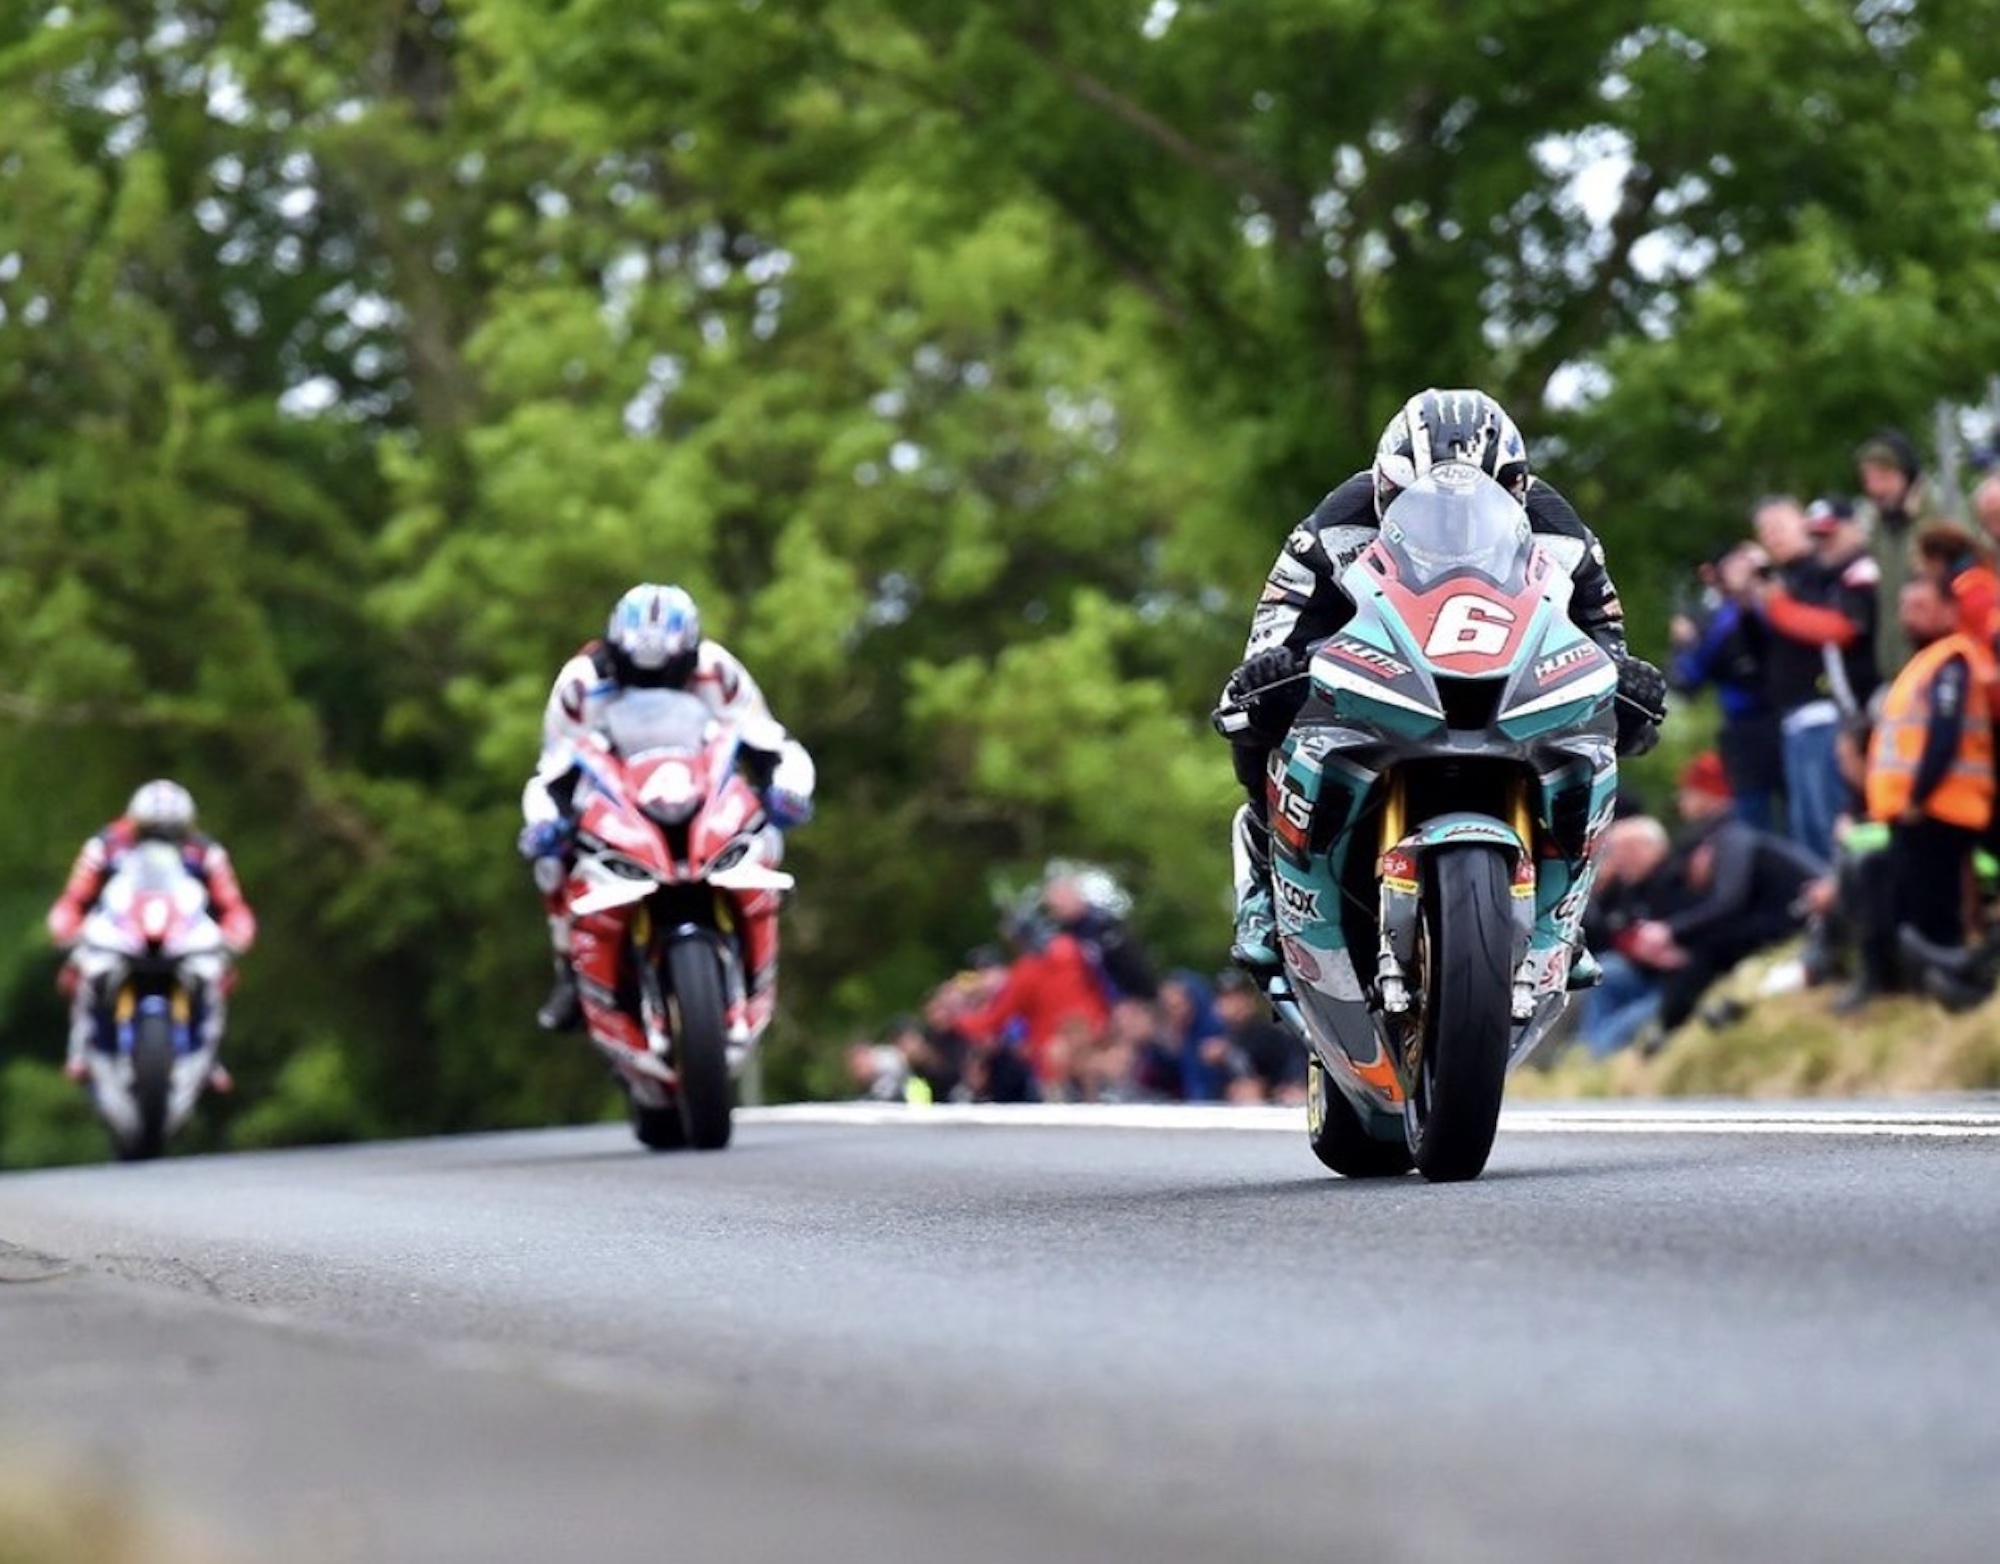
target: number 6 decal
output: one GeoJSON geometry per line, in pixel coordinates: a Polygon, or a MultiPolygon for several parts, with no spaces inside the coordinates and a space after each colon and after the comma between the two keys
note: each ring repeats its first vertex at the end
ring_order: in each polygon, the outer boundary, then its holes
{"type": "Polygon", "coordinates": [[[1505,650],[1516,615],[1513,609],[1478,594],[1461,593],[1446,600],[1440,607],[1424,649],[1426,657],[1437,658],[1456,654],[1497,655],[1505,650]]]}

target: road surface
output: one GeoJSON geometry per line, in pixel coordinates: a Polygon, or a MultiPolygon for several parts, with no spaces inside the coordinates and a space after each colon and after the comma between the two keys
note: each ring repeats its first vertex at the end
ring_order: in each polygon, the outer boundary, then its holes
{"type": "Polygon", "coordinates": [[[2000,1102],[1861,1109],[1509,1110],[1488,1175],[1474,1185],[1339,1182],[1311,1160],[1296,1114],[1261,1110],[1039,1113],[774,1109],[740,1114],[736,1146],[721,1155],[646,1156],[615,1126],[41,1172],[0,1177],[0,1453],[105,1474],[245,1559],[346,1560],[1157,1560],[1832,1561],[1995,1560],[2000,1541],[2000,1102]]]}

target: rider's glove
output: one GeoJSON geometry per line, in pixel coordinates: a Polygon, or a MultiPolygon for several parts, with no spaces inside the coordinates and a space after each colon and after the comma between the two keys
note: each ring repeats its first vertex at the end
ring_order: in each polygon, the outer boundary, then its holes
{"type": "Polygon", "coordinates": [[[1251,734],[1267,743],[1282,742],[1307,695],[1307,683],[1299,677],[1309,665],[1306,659],[1288,647],[1277,647],[1258,653],[1241,664],[1230,677],[1224,698],[1240,706],[1249,715],[1251,734]]]}
{"type": "Polygon", "coordinates": [[[534,860],[560,857],[570,845],[570,827],[565,820],[559,818],[529,823],[523,828],[517,839],[517,850],[524,859],[534,860]]]}
{"type": "Polygon", "coordinates": [[[805,823],[812,818],[813,806],[811,797],[774,784],[766,790],[764,800],[766,814],[772,824],[784,831],[805,823]]]}
{"type": "Polygon", "coordinates": [[[1665,720],[1668,683],[1660,669],[1644,659],[1628,655],[1618,663],[1617,721],[1618,725],[1617,748],[1620,755],[1637,757],[1649,752],[1658,741],[1660,724],[1665,720]]]}

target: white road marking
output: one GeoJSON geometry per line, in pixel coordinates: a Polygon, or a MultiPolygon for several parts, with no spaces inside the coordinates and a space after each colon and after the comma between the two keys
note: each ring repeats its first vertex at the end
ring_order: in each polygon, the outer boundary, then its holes
{"type": "MultiPolygon", "coordinates": [[[[1675,1134],[1792,1135],[1834,1137],[2000,1137],[2000,1108],[1826,1108],[1817,1106],[1756,1104],[1686,1106],[1649,1104],[1505,1108],[1501,1120],[1501,1130],[1516,1134],[1675,1134]]],[[[737,1110],[739,1122],[824,1124],[863,1127],[935,1128],[956,1126],[1301,1132],[1306,1121],[1303,1107],[1176,1104],[916,1105],[846,1102],[793,1104],[737,1110]]]]}

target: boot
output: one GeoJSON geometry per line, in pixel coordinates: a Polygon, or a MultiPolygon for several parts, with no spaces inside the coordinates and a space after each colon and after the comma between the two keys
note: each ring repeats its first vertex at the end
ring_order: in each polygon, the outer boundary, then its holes
{"type": "Polygon", "coordinates": [[[535,1015],[540,1029],[556,1033],[576,1031],[581,1025],[581,1009],[576,978],[570,962],[559,955],[555,960],[555,977],[550,993],[535,1015]]]}
{"type": "Polygon", "coordinates": [[[1271,887],[1270,841],[1268,828],[1247,804],[1238,809],[1233,836],[1234,882],[1235,891],[1234,936],[1230,952],[1232,961],[1262,981],[1283,971],[1277,944],[1274,897],[1271,887]]]}
{"type": "Polygon", "coordinates": [[[1595,987],[1603,980],[1603,968],[1594,955],[1586,946],[1580,944],[1575,947],[1568,971],[1567,988],[1569,992],[1584,991],[1595,987]]]}
{"type": "Polygon", "coordinates": [[[79,988],[72,1000],[72,1015],[66,1042],[66,1055],[62,1073],[73,1082],[82,1083],[90,1078],[89,1053],[96,1031],[96,1020],[86,994],[79,988]]]}

